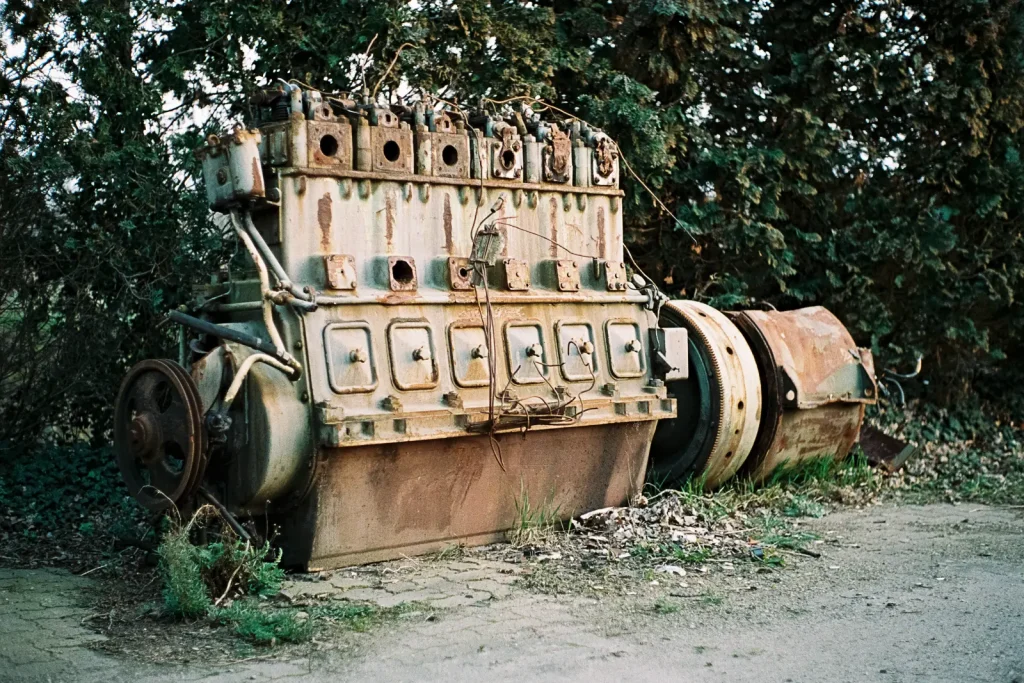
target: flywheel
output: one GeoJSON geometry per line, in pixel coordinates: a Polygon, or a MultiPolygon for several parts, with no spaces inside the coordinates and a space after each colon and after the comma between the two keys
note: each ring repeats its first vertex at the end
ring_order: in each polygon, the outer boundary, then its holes
{"type": "Polygon", "coordinates": [[[167,360],[145,360],[133,366],[122,382],[115,409],[114,448],[120,470],[130,492],[143,506],[154,511],[164,510],[190,497],[198,488],[206,468],[207,448],[200,397],[196,386],[190,375],[175,362],[167,360]]]}
{"type": "Polygon", "coordinates": [[[735,474],[748,456],[757,434],[761,416],[760,378],[753,353],[737,327],[722,313],[701,303],[690,301],[670,301],[661,310],[661,324],[667,327],[684,327],[688,330],[689,352],[689,379],[669,383],[669,392],[677,401],[677,418],[659,421],[651,449],[651,477],[664,483],[675,482],[691,477],[701,479],[707,488],[714,488],[735,474]]]}

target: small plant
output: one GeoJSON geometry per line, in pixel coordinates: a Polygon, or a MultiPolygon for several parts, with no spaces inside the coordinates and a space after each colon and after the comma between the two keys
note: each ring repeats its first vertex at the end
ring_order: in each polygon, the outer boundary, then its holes
{"type": "Polygon", "coordinates": [[[426,556],[426,559],[437,561],[449,561],[461,559],[465,554],[465,546],[461,544],[449,544],[441,549],[431,554],[426,556]]]}
{"type": "Polygon", "coordinates": [[[688,564],[700,564],[708,560],[714,554],[709,548],[699,547],[693,550],[677,546],[672,550],[672,556],[679,561],[688,564]]]}
{"type": "Polygon", "coordinates": [[[654,603],[653,609],[655,613],[662,615],[672,614],[679,611],[680,607],[677,603],[672,602],[662,598],[654,603]]]}
{"type": "Polygon", "coordinates": [[[282,642],[297,643],[308,641],[313,635],[313,621],[309,614],[295,609],[274,609],[266,608],[250,598],[236,601],[229,607],[217,610],[214,620],[221,625],[233,625],[237,635],[254,644],[272,646],[282,642]]]}
{"type": "Polygon", "coordinates": [[[229,532],[221,534],[220,539],[203,545],[193,544],[192,535],[196,524],[210,516],[215,512],[210,505],[198,510],[186,524],[172,521],[157,550],[160,561],[160,572],[164,582],[164,608],[172,616],[189,619],[205,615],[211,608],[231,595],[269,595],[279,591],[285,573],[279,566],[280,555],[273,553],[268,542],[258,545],[240,539],[229,532]]]}
{"type": "Polygon", "coordinates": [[[164,584],[163,594],[165,611],[171,615],[179,618],[192,619],[205,615],[213,604],[203,575],[201,549],[192,543],[189,537],[191,523],[178,528],[169,530],[165,535],[157,550],[159,558],[159,568],[164,584]]]}
{"type": "Polygon", "coordinates": [[[712,593],[706,593],[700,597],[700,604],[707,606],[717,606],[722,604],[725,600],[720,596],[716,595],[712,593]]]}
{"type": "Polygon", "coordinates": [[[554,530],[560,521],[559,508],[546,505],[536,507],[531,503],[524,484],[521,484],[521,491],[519,497],[515,500],[516,516],[512,527],[507,533],[508,540],[513,546],[518,547],[543,544],[549,541],[554,530]]]}
{"type": "Polygon", "coordinates": [[[794,495],[788,505],[783,508],[783,514],[788,517],[809,517],[818,518],[823,517],[826,511],[825,506],[811,499],[805,495],[794,495]]]}

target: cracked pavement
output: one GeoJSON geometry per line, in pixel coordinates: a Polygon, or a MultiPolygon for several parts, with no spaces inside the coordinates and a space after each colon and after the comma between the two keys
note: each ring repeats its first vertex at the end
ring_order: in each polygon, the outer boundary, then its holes
{"type": "Polygon", "coordinates": [[[294,600],[367,600],[386,607],[415,601],[426,606],[369,632],[356,634],[353,647],[326,641],[225,664],[202,662],[157,664],[99,653],[89,646],[103,640],[84,621],[94,610],[84,592],[92,580],[57,570],[0,570],[0,682],[214,681],[461,681],[517,679],[563,681],[661,680],[791,682],[839,681],[1024,683],[1024,520],[1020,510],[933,504],[921,507],[886,506],[837,512],[807,525],[828,540],[820,559],[796,558],[785,570],[757,576],[733,576],[728,569],[713,569],[702,589],[720,597],[713,601],[675,599],[675,609],[663,614],[652,608],[655,594],[665,596],[664,586],[594,598],[591,594],[550,596],[530,592],[515,583],[524,567],[472,555],[453,561],[407,560],[290,580],[284,592],[294,600]]]}

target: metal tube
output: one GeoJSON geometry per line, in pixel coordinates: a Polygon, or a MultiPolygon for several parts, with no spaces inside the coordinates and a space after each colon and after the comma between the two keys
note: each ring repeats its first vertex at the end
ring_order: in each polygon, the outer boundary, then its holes
{"type": "Polygon", "coordinates": [[[236,226],[236,231],[249,253],[258,270],[261,292],[264,323],[279,356],[285,352],[285,346],[273,318],[273,302],[268,298],[270,294],[269,279],[266,267],[251,239],[245,232],[236,226]]]}
{"type": "Polygon", "coordinates": [[[270,365],[290,376],[291,374],[291,369],[273,357],[269,355],[261,353],[255,353],[247,357],[243,360],[235,374],[229,387],[224,396],[221,412],[226,414],[241,388],[244,381],[251,368],[255,363],[260,362],[270,365]]]}
{"type": "Polygon", "coordinates": [[[253,223],[250,214],[244,213],[244,219],[246,232],[252,239],[256,247],[277,278],[281,286],[298,299],[306,301],[310,301],[310,295],[292,282],[284,269],[253,223]]]}
{"type": "Polygon", "coordinates": [[[301,367],[288,353],[281,355],[274,346],[260,338],[242,331],[213,323],[188,315],[172,309],[168,314],[168,318],[175,322],[187,326],[200,332],[238,343],[275,358],[293,369],[291,375],[294,380],[301,374],[301,367]]]}

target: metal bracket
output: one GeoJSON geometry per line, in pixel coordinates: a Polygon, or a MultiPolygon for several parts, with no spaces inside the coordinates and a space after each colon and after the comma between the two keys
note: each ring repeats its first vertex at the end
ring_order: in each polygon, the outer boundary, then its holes
{"type": "Polygon", "coordinates": [[[449,257],[448,259],[450,286],[455,290],[467,291],[473,289],[473,267],[470,259],[462,257],[449,257]]]}
{"type": "Polygon", "coordinates": [[[346,254],[331,254],[324,257],[328,288],[338,290],[356,290],[357,280],[354,257],[346,254]]]}
{"type": "Polygon", "coordinates": [[[511,258],[502,260],[505,268],[506,283],[509,290],[514,291],[522,291],[529,290],[531,285],[529,264],[525,260],[511,258]]]}
{"type": "Polygon", "coordinates": [[[617,261],[605,261],[604,266],[606,285],[607,291],[625,291],[627,287],[627,281],[625,263],[617,261]]]}
{"type": "Polygon", "coordinates": [[[580,277],[577,263],[573,260],[556,260],[556,270],[559,289],[562,291],[579,291],[580,287],[580,277]]]}

